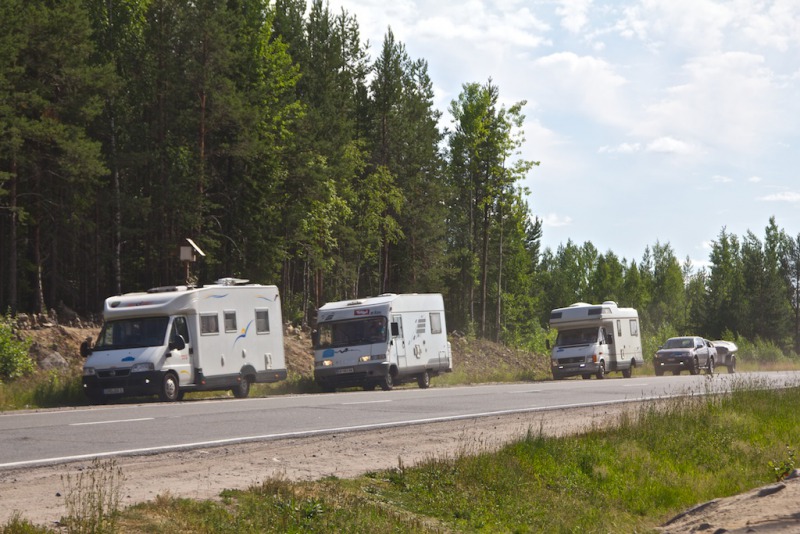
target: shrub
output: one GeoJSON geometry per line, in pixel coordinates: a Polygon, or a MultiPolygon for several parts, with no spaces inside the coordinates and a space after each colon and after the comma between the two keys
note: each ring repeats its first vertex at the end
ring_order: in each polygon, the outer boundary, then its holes
{"type": "Polygon", "coordinates": [[[0,381],[5,380],[12,380],[31,373],[35,370],[35,365],[28,353],[31,344],[29,340],[22,340],[18,339],[13,330],[10,317],[7,315],[0,320],[0,381]]]}

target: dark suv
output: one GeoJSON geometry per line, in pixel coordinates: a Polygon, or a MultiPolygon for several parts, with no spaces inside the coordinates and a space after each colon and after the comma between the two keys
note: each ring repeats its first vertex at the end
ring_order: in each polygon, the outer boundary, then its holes
{"type": "Polygon", "coordinates": [[[714,368],[714,359],[717,351],[711,342],[703,338],[695,336],[669,338],[653,357],[656,376],[662,376],[665,371],[672,371],[673,375],[678,375],[684,370],[688,370],[693,375],[697,375],[702,368],[709,375],[713,374],[714,368]]]}

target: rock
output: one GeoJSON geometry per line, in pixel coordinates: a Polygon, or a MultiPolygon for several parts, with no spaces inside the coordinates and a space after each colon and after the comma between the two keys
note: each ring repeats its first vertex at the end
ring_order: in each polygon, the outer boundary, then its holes
{"type": "Polygon", "coordinates": [[[40,368],[44,370],[61,369],[67,369],[69,365],[65,358],[61,354],[57,352],[53,352],[43,357],[38,363],[40,368]]]}

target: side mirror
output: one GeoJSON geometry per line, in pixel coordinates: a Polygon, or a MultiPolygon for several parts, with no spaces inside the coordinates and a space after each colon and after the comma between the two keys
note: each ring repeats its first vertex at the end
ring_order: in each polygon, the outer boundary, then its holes
{"type": "Polygon", "coordinates": [[[613,335],[611,334],[607,334],[606,343],[609,345],[613,345],[613,335]]]}
{"type": "Polygon", "coordinates": [[[186,343],[182,336],[178,335],[175,340],[172,341],[169,345],[169,349],[172,350],[182,350],[186,347],[186,343]]]}
{"type": "Polygon", "coordinates": [[[392,322],[391,325],[391,333],[392,337],[396,337],[399,336],[399,326],[397,322],[392,322]]]}
{"type": "Polygon", "coordinates": [[[80,346],[80,355],[86,359],[92,352],[92,344],[91,339],[88,338],[82,342],[80,346]]]}

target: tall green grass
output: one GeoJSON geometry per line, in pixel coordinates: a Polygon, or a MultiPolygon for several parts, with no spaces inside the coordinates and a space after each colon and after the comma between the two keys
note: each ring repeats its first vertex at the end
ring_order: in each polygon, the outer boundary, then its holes
{"type": "Polygon", "coordinates": [[[81,376],[79,371],[54,371],[44,372],[8,382],[0,382],[0,410],[24,409],[29,408],[43,408],[86,404],[87,401],[82,389],[81,376]]]}
{"type": "MultiPolygon", "coordinates": [[[[757,381],[738,377],[729,391],[714,391],[641,405],[618,418],[610,428],[598,426],[580,435],[552,438],[535,429],[498,451],[466,449],[453,457],[433,457],[411,468],[399,460],[397,468],[369,473],[354,480],[327,479],[297,483],[270,478],[246,491],[224,491],[216,501],[195,501],[166,495],[123,511],[116,520],[119,532],[547,532],[650,532],[676,514],[696,504],[770,483],[794,465],[794,452],[800,442],[800,387],[774,391],[757,381]]],[[[7,525],[3,532],[26,532],[18,519],[15,526],[7,525]]]]}

